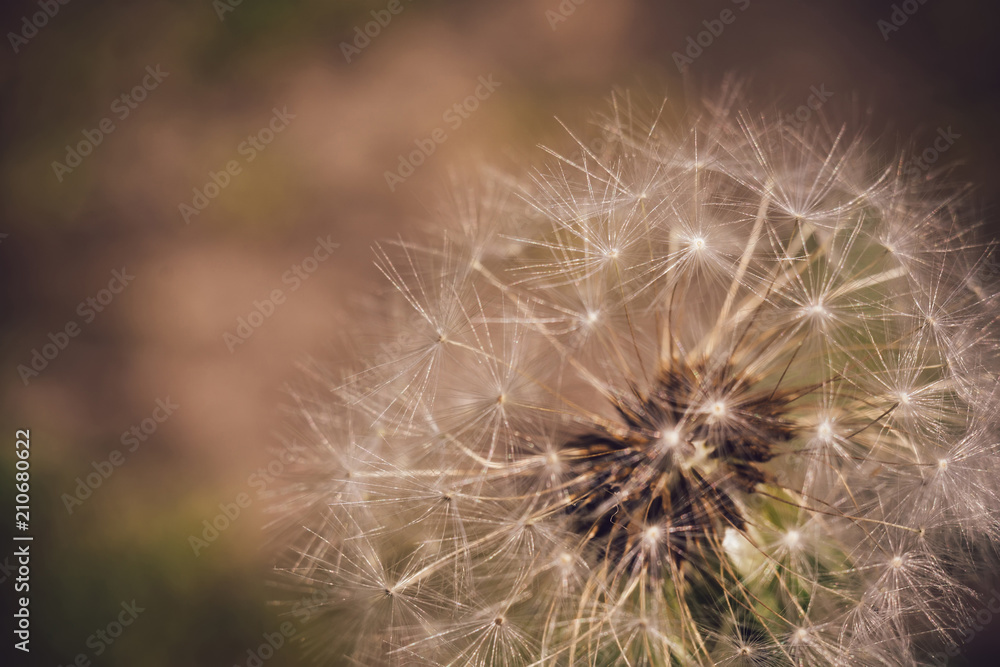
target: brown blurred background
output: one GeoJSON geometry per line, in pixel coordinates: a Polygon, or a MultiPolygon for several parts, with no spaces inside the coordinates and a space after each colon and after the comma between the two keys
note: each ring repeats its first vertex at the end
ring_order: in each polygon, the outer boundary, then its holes
{"type": "MultiPolygon", "coordinates": [[[[3,526],[13,530],[14,429],[32,429],[32,655],[7,664],[69,664],[81,653],[98,665],[195,666],[256,664],[249,657],[285,619],[269,603],[273,590],[258,469],[272,463],[288,400],[280,391],[308,355],[336,357],[336,341],[351,335],[353,304],[382,287],[372,261],[371,243],[432,222],[450,175],[482,162],[508,169],[542,157],[536,145],[569,146],[554,116],[579,129],[616,86],[656,97],[714,88],[728,72],[751,79],[751,103],[793,111],[820,87],[833,94],[823,111],[864,115],[875,132],[930,147],[940,127],[959,135],[934,167],[958,160],[957,178],[978,184],[974,195],[986,227],[995,230],[1000,139],[996,3],[970,0],[909,0],[916,11],[884,38],[895,7],[889,1],[687,0],[337,1],[179,0],[130,3],[41,0],[53,12],[34,33],[24,23],[43,10],[38,1],[12,0],[2,10],[0,145],[0,309],[3,526]],[[383,175],[439,127],[448,138],[410,177],[390,190],[383,175]],[[242,492],[249,504],[197,557],[189,540],[242,492]],[[81,329],[27,385],[18,369],[72,321],[81,329]],[[680,76],[673,57],[727,9],[735,16],[680,76]],[[223,338],[276,288],[287,297],[244,343],[223,338]],[[69,514],[65,498],[115,450],[125,461],[69,514]],[[133,600],[144,610],[110,647],[89,638],[133,600]],[[286,273],[312,253],[320,236],[340,246],[293,290],[286,273]],[[500,85],[455,127],[442,114],[475,92],[481,76],[500,85]],[[115,128],[68,172],[67,153],[107,118],[115,128]],[[189,223],[180,209],[212,180],[226,183],[189,223]],[[243,142],[268,126],[277,107],[288,122],[261,151],[243,142]],[[367,23],[389,16],[375,37],[344,56],[367,23]],[[122,267],[135,278],[118,294],[100,292],[122,267]],[[167,398],[179,406],[161,423],[148,420],[167,398]],[[144,422],[157,430],[140,441],[121,434],[144,422]],[[230,162],[240,169],[228,179],[219,175],[230,162]]],[[[950,664],[993,665],[1000,618],[950,664]]],[[[271,666],[309,664],[297,647],[285,645],[262,663],[271,666]]],[[[0,571],[5,606],[13,596],[13,575],[0,571]]],[[[4,608],[3,652],[10,648],[10,616],[4,608]]],[[[0,564],[11,562],[11,541],[0,541],[0,564]]]]}

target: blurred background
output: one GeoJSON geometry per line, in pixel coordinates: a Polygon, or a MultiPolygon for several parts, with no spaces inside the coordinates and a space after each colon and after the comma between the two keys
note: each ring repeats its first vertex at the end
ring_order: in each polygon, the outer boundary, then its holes
{"type": "MultiPolygon", "coordinates": [[[[4,43],[0,48],[0,349],[2,525],[13,532],[14,430],[31,428],[32,652],[3,665],[91,664],[132,666],[309,665],[294,642],[260,650],[288,618],[268,602],[275,598],[263,494],[281,463],[275,453],[288,399],[281,391],[309,355],[337,361],[337,340],[350,335],[353,304],[382,288],[370,246],[433,221],[451,178],[480,163],[511,169],[542,159],[539,143],[565,149],[571,144],[555,118],[580,129],[616,87],[654,98],[714,90],[727,73],[750,78],[750,104],[794,112],[822,90],[825,112],[865,117],[874,134],[901,141],[913,136],[918,153],[946,133],[949,144],[927,169],[957,162],[956,178],[970,182],[985,229],[996,231],[1000,140],[996,3],[966,0],[843,0],[833,3],[780,0],[509,0],[485,3],[468,0],[154,0],[143,2],[8,0],[0,12],[4,43]],[[409,174],[399,163],[437,130],[447,138],[409,174]],[[132,603],[135,620],[113,639],[115,621],[132,603]],[[699,52],[688,40],[711,28],[717,32],[699,52]],[[690,59],[682,76],[675,53],[690,59]]],[[[990,621],[950,664],[994,665],[1000,620],[990,621]]],[[[0,586],[5,606],[14,598],[13,546],[6,537],[0,544],[0,586]]],[[[4,606],[3,652],[10,650],[10,614],[4,606]]]]}

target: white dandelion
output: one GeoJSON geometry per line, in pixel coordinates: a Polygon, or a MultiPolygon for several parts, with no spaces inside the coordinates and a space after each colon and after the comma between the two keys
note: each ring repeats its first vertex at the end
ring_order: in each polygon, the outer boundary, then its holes
{"type": "Polygon", "coordinates": [[[706,103],[671,123],[665,106],[644,119],[627,97],[615,97],[601,129],[612,141],[598,154],[581,145],[574,160],[558,155],[526,179],[496,178],[455,195],[450,222],[435,236],[378,247],[378,264],[389,285],[370,330],[357,326],[363,343],[389,332],[395,352],[338,372],[315,368],[310,389],[295,395],[301,425],[289,436],[301,458],[280,507],[285,525],[304,526],[286,569],[306,589],[327,591],[314,640],[336,664],[395,665],[916,665],[956,634],[974,597],[969,586],[1000,538],[1000,474],[996,292],[977,271],[983,252],[957,190],[913,178],[849,129],[782,131],[773,119],[736,114],[729,90],[723,103],[706,103]]]}

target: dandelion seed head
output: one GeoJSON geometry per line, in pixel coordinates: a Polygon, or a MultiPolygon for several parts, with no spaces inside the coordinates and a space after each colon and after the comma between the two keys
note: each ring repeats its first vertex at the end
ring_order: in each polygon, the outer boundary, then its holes
{"type": "Polygon", "coordinates": [[[973,276],[983,256],[968,209],[953,189],[889,165],[863,136],[825,124],[789,134],[767,116],[738,113],[739,94],[732,90],[677,122],[661,109],[645,116],[631,97],[616,97],[600,122],[607,141],[599,152],[582,143],[576,157],[556,156],[525,177],[491,177],[456,196],[454,222],[433,235],[376,248],[377,264],[389,287],[359,345],[380,346],[344,372],[315,366],[310,386],[294,394],[299,419],[290,440],[303,443],[281,507],[296,531],[286,570],[307,588],[324,592],[325,632],[315,635],[332,657],[369,665],[764,665],[919,664],[953,637],[972,595],[959,581],[984,568],[982,556],[1000,544],[1000,359],[993,288],[973,276]]]}

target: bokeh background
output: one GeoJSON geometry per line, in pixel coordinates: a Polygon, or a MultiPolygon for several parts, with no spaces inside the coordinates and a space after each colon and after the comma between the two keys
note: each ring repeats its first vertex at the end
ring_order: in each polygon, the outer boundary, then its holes
{"type": "MultiPolygon", "coordinates": [[[[796,110],[817,87],[834,93],[823,113],[860,119],[891,144],[913,136],[918,150],[931,145],[940,127],[960,135],[935,166],[955,162],[954,178],[969,182],[987,234],[996,233],[1000,109],[997,2],[962,0],[909,0],[916,11],[886,39],[877,21],[892,19],[889,0],[794,1],[790,0],[399,0],[400,11],[348,62],[343,46],[390,4],[383,0],[154,0],[138,3],[75,0],[65,4],[34,33],[23,24],[41,10],[37,0],[7,0],[0,12],[0,91],[0,347],[0,494],[4,529],[13,530],[14,431],[32,429],[32,653],[2,664],[69,665],[80,653],[97,665],[165,667],[256,664],[249,655],[286,619],[274,605],[273,544],[265,539],[266,507],[257,470],[274,462],[288,399],[282,390],[310,355],[336,362],[358,301],[384,288],[372,263],[371,244],[434,222],[452,181],[480,163],[513,170],[543,157],[536,143],[566,149],[570,142],[555,118],[580,128],[616,87],[653,99],[712,91],[728,73],[749,79],[750,105],[796,110]],[[439,126],[449,137],[410,177],[390,191],[383,174],[439,126]],[[223,337],[276,287],[288,297],[244,343],[227,346],[223,337]],[[17,369],[72,320],[82,331],[26,385],[17,369]],[[737,16],[681,75],[672,56],[728,8],[737,16]],[[231,525],[196,555],[189,540],[242,492],[250,501],[231,525]],[[52,164],[108,117],[115,127],[73,171],[56,174],[52,164]],[[63,499],[117,449],[125,461],[70,514],[63,499]],[[242,169],[188,222],[179,208],[233,159],[242,169]],[[480,75],[501,83],[457,129],[443,122],[443,113],[475,91],[480,75]],[[281,277],[313,251],[320,236],[339,246],[294,292],[281,277]],[[122,434],[152,416],[158,398],[180,406],[133,452],[122,444],[122,434]],[[113,271],[123,269],[136,278],[89,322],[78,306],[107,286],[113,271]],[[240,143],[267,126],[276,107],[295,116],[250,163],[240,143]],[[88,639],[133,600],[144,610],[111,646],[88,639]],[[148,66],[168,74],[124,119],[114,100],[144,80],[148,66]]],[[[968,643],[953,664],[994,665],[1000,617],[968,643]]],[[[4,652],[10,650],[11,541],[0,541],[4,652]]],[[[290,641],[262,663],[270,666],[311,664],[290,641]]]]}

